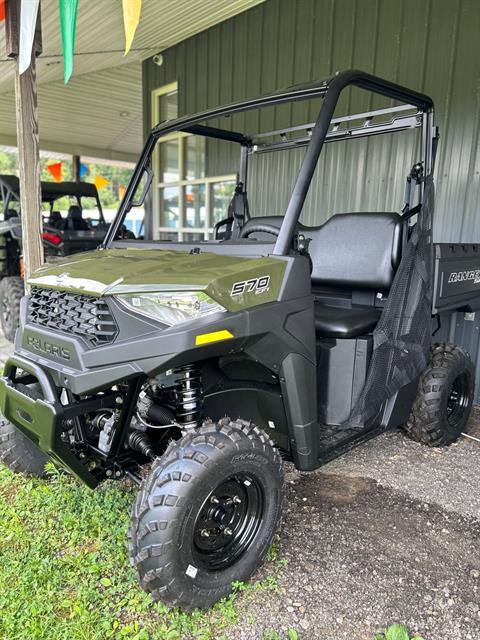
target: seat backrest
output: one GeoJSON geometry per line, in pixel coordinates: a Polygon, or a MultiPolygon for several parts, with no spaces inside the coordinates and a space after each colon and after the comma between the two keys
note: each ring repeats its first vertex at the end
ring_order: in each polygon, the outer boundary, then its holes
{"type": "Polygon", "coordinates": [[[80,206],[76,205],[71,205],[68,211],[67,218],[67,228],[75,231],[88,230],[88,225],[86,221],[82,217],[82,210],[80,206]]]}
{"type": "Polygon", "coordinates": [[[11,208],[6,210],[5,217],[6,220],[13,218],[17,218],[19,217],[19,213],[14,209],[11,208]]]}
{"type": "MultiPolygon", "coordinates": [[[[334,287],[377,292],[388,292],[401,259],[403,242],[404,224],[401,216],[393,212],[376,212],[372,213],[346,213],[333,215],[323,226],[309,227],[299,223],[296,229],[310,240],[309,251],[312,263],[312,282],[313,286],[334,287]]],[[[246,222],[245,227],[253,226],[258,223],[264,223],[280,228],[283,221],[283,216],[263,216],[252,218],[246,222]]],[[[274,242],[274,235],[256,232],[249,237],[261,241],[274,242]]]]}
{"type": "Polygon", "coordinates": [[[309,252],[312,262],[312,284],[319,286],[344,287],[353,290],[368,290],[378,292],[387,292],[391,286],[395,272],[401,258],[403,235],[403,219],[398,213],[345,213],[332,216],[324,225],[317,227],[306,227],[299,224],[299,229],[307,238],[311,238],[309,245],[309,252]]]}
{"type": "Polygon", "coordinates": [[[50,213],[48,220],[48,225],[54,227],[58,228],[61,225],[62,221],[62,217],[60,212],[53,209],[50,213]]]}

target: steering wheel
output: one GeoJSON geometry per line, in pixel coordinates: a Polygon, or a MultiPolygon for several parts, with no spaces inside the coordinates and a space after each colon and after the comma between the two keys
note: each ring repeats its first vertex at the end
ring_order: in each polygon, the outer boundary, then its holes
{"type": "Polygon", "coordinates": [[[136,239],[136,237],[134,233],[127,228],[125,224],[122,224],[117,234],[117,239],[136,239]]]}
{"type": "Polygon", "coordinates": [[[239,238],[246,238],[253,233],[265,233],[273,235],[278,237],[280,230],[276,226],[262,223],[258,223],[247,228],[244,227],[241,232],[239,238]]]}

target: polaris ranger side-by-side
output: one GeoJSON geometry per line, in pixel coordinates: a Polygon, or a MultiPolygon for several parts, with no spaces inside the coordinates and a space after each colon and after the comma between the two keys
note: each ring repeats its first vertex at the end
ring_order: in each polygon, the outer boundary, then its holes
{"type": "MultiPolygon", "coordinates": [[[[429,445],[448,445],[459,436],[471,411],[475,374],[469,356],[457,345],[431,343],[439,312],[480,309],[479,245],[434,245],[432,239],[433,175],[437,138],[433,102],[428,96],[360,71],[345,71],[329,79],[159,124],[149,137],[117,215],[100,249],[42,267],[31,279],[29,295],[23,299],[15,349],[0,380],[0,457],[15,470],[41,474],[48,456],[93,488],[104,479],[130,478],[141,485],[130,516],[129,552],[143,588],[155,598],[184,608],[207,607],[230,592],[232,581],[248,579],[266,554],[279,522],[282,497],[282,458],[292,461],[299,470],[309,471],[391,427],[403,425],[410,437],[429,445]],[[217,223],[214,240],[160,241],[154,224],[142,240],[120,238],[126,215],[169,177],[154,175],[156,143],[176,132],[185,138],[194,135],[238,145],[240,162],[237,186],[224,220],[217,223]],[[336,213],[319,227],[298,221],[324,144],[383,134],[419,135],[418,159],[408,173],[405,203],[401,212],[336,213]],[[247,171],[255,155],[301,149],[305,152],[286,211],[254,210],[247,204],[247,171]],[[316,123],[253,135],[233,131],[239,113],[314,98],[323,100],[316,123]],[[333,117],[340,94],[351,86],[388,99],[394,106],[342,117],[333,117]]],[[[178,216],[178,204],[170,204],[172,216],[178,216]]]]}
{"type": "MultiPolygon", "coordinates": [[[[41,182],[43,227],[42,240],[47,262],[56,257],[62,257],[96,248],[104,239],[107,228],[96,186],[90,183],[60,182],[41,182]],[[62,215],[58,205],[68,199],[68,210],[62,215]],[[91,206],[95,208],[83,208],[86,201],[91,206]]],[[[19,185],[19,178],[14,175],[0,175],[0,324],[5,337],[13,342],[16,330],[19,325],[20,301],[24,294],[22,259],[22,238],[19,185]]]]}

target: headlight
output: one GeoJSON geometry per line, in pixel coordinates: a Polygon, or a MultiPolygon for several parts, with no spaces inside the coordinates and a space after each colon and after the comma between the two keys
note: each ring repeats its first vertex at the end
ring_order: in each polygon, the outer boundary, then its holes
{"type": "Polygon", "coordinates": [[[159,292],[155,293],[144,293],[136,295],[125,295],[117,296],[118,300],[132,310],[170,326],[217,312],[226,312],[225,308],[213,300],[206,294],[202,292],[159,292]]]}

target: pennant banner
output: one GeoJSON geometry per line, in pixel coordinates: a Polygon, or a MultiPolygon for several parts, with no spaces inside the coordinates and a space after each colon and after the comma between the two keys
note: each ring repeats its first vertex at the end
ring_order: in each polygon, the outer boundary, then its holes
{"type": "Polygon", "coordinates": [[[19,57],[18,62],[20,75],[24,73],[30,66],[31,62],[33,45],[37,20],[39,4],[39,0],[30,0],[27,2],[23,1],[21,4],[20,15],[19,57]]]}
{"type": "Polygon", "coordinates": [[[88,166],[82,163],[80,163],[79,173],[80,177],[80,178],[84,178],[89,172],[89,170],[88,166]]]}
{"type": "Polygon", "coordinates": [[[4,20],[5,20],[5,0],[0,0],[0,22],[4,20]]]}
{"type": "Polygon", "coordinates": [[[53,178],[55,182],[61,182],[62,178],[62,162],[58,162],[47,166],[47,168],[53,178]]]}
{"type": "Polygon", "coordinates": [[[109,180],[104,177],[100,175],[96,175],[94,179],[94,183],[98,191],[99,190],[101,189],[109,184],[110,184],[109,180]]]}
{"type": "Polygon", "coordinates": [[[122,185],[119,185],[118,188],[118,196],[119,200],[123,200],[126,191],[126,187],[122,185]]]}
{"type": "Polygon", "coordinates": [[[122,0],[123,8],[124,25],[125,33],[125,55],[127,55],[131,47],[139,21],[141,12],[142,0],[122,0]]]}
{"type": "Polygon", "coordinates": [[[73,72],[76,24],[78,0],[59,0],[60,20],[60,25],[62,41],[62,50],[64,66],[64,82],[67,84],[73,72]]]}

